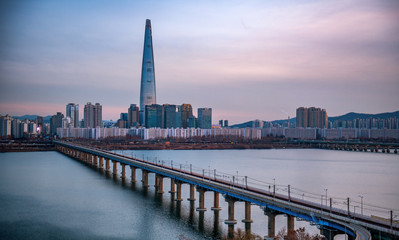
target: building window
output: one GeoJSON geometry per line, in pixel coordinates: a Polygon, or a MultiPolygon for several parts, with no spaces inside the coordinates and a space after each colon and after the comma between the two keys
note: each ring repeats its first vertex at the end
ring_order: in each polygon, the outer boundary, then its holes
{"type": "Polygon", "coordinates": [[[152,70],[152,68],[147,68],[147,72],[151,72],[152,70]]]}
{"type": "Polygon", "coordinates": [[[152,99],[152,97],[151,96],[147,96],[147,99],[152,99]]]}

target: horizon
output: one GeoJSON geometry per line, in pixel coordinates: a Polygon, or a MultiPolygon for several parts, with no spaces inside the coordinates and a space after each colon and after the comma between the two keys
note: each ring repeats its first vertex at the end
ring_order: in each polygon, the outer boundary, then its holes
{"type": "Polygon", "coordinates": [[[399,99],[397,92],[399,88],[399,3],[395,1],[304,1],[293,3],[283,1],[278,3],[257,1],[245,2],[231,1],[191,3],[182,4],[178,1],[163,3],[134,3],[101,1],[94,3],[43,0],[38,2],[20,1],[2,1],[0,10],[2,14],[0,56],[1,65],[0,112],[12,116],[31,115],[50,116],[58,112],[65,114],[65,107],[70,101],[81,105],[80,116],[83,116],[83,105],[88,102],[99,102],[103,107],[103,119],[117,121],[121,112],[126,112],[130,104],[139,104],[141,68],[144,41],[145,19],[151,19],[152,27],[158,104],[189,103],[195,108],[209,107],[213,109],[213,125],[220,120],[228,120],[231,125],[258,119],[265,121],[282,120],[295,117],[297,108],[301,106],[313,106],[326,109],[328,116],[339,116],[351,112],[372,114],[397,111],[399,99]]]}

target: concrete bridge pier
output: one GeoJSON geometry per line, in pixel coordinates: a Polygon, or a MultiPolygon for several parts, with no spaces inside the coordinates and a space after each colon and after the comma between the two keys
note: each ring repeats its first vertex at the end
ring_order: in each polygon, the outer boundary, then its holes
{"type": "Polygon", "coordinates": [[[195,185],[191,184],[190,185],[190,196],[187,200],[191,201],[195,201],[196,200],[195,195],[195,185]]]}
{"type": "Polygon", "coordinates": [[[159,194],[163,194],[164,193],[163,188],[163,176],[161,175],[156,175],[156,179],[158,179],[157,193],[159,194]]]}
{"type": "Polygon", "coordinates": [[[126,178],[126,174],[125,170],[126,164],[122,163],[120,163],[122,168],[121,175],[121,177],[124,181],[126,178]]]}
{"type": "Polygon", "coordinates": [[[221,209],[220,205],[219,204],[219,192],[214,192],[214,205],[211,209],[211,210],[216,211],[220,211],[221,209]]]}
{"type": "Polygon", "coordinates": [[[134,183],[136,182],[136,168],[130,165],[131,173],[131,182],[134,183]]]}
{"type": "Polygon", "coordinates": [[[295,231],[295,218],[293,216],[289,215],[287,215],[287,233],[289,234],[291,232],[295,231]]]}
{"type": "Polygon", "coordinates": [[[330,228],[324,227],[323,226],[320,230],[320,234],[324,236],[328,240],[333,240],[335,236],[339,234],[337,230],[334,230],[330,228]]]}
{"type": "Polygon", "coordinates": [[[103,169],[104,167],[104,157],[99,157],[99,165],[100,169],[103,169]]]}
{"type": "Polygon", "coordinates": [[[183,201],[182,197],[181,196],[182,191],[181,190],[181,184],[183,184],[179,181],[176,181],[176,191],[177,195],[175,201],[183,201]]]}
{"type": "Polygon", "coordinates": [[[234,219],[234,204],[236,201],[237,200],[231,197],[227,196],[226,195],[225,200],[228,204],[228,219],[227,219],[223,222],[228,225],[228,236],[227,234],[228,239],[230,239],[234,237],[234,226],[237,222],[238,221],[234,219]]]}
{"type": "Polygon", "coordinates": [[[106,159],[106,171],[109,172],[110,170],[110,162],[111,160],[110,159],[106,159]]]}
{"type": "Polygon", "coordinates": [[[176,192],[175,187],[175,183],[173,178],[170,179],[171,185],[169,193],[173,194],[172,195],[176,192]]]}
{"type": "Polygon", "coordinates": [[[269,211],[265,211],[265,215],[269,216],[268,217],[268,235],[263,238],[269,240],[276,238],[275,237],[275,218],[277,214],[274,213],[269,211]]]}
{"type": "Polygon", "coordinates": [[[117,161],[113,161],[113,175],[117,175],[117,161]]]}
{"type": "Polygon", "coordinates": [[[93,164],[96,168],[98,165],[98,156],[97,155],[93,155],[93,160],[94,164],[93,164]]]}
{"type": "Polygon", "coordinates": [[[199,207],[195,210],[198,211],[206,211],[207,209],[205,207],[205,197],[204,195],[206,191],[206,189],[199,187],[198,186],[197,190],[199,194],[199,207]]]}
{"type": "Polygon", "coordinates": [[[148,176],[149,172],[146,170],[142,170],[142,180],[143,186],[144,188],[148,188],[149,187],[148,180],[148,176]]]}
{"type": "Polygon", "coordinates": [[[248,235],[251,231],[251,224],[253,221],[251,218],[251,203],[249,202],[245,202],[245,219],[242,220],[243,223],[245,223],[245,230],[248,235]]]}

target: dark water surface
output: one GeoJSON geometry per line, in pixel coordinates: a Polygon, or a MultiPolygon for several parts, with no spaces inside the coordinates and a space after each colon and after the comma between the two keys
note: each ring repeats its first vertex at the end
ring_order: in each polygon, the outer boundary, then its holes
{"type": "MultiPolygon", "coordinates": [[[[227,205],[221,195],[220,204],[223,210],[216,214],[210,210],[213,204],[213,192],[205,192],[205,207],[209,210],[204,213],[195,212],[198,201],[193,205],[187,200],[189,193],[188,185],[182,185],[184,202],[176,202],[169,193],[170,179],[164,178],[164,195],[156,195],[154,187],[154,174],[150,174],[148,190],[142,189],[140,181],[133,185],[129,182],[122,182],[119,176],[115,178],[102,172],[56,152],[32,152],[28,153],[0,153],[0,239],[217,239],[226,233],[226,226],[223,222],[227,217],[227,205]]],[[[300,189],[322,195],[328,190],[328,194],[344,198],[359,199],[358,194],[364,196],[364,202],[394,208],[399,206],[399,156],[394,154],[347,152],[323,150],[300,149],[288,150],[256,150],[162,151],[124,151],[123,154],[165,161],[174,161],[175,166],[192,164],[200,168],[221,170],[233,174],[245,175],[267,182],[273,182],[273,177],[280,187],[290,184],[300,189]]],[[[267,234],[267,218],[259,207],[252,205],[253,231],[262,236],[267,234]]],[[[244,217],[244,202],[235,202],[237,227],[245,228],[241,221],[244,217]]],[[[317,228],[301,221],[295,221],[296,228],[305,226],[310,233],[319,233],[317,228]]],[[[285,226],[286,218],[280,214],[276,219],[276,232],[285,226]]],[[[137,171],[137,180],[141,179],[141,171],[137,171]]]]}
{"type": "MultiPolygon", "coordinates": [[[[205,239],[213,234],[199,231],[198,224],[190,220],[188,215],[179,217],[176,210],[175,201],[170,202],[170,196],[163,198],[158,198],[151,188],[146,192],[139,187],[135,190],[130,184],[125,186],[119,181],[87,166],[56,152],[32,152],[28,153],[0,153],[0,239],[179,239],[180,235],[192,239],[205,239]]],[[[190,212],[186,208],[180,210],[190,212]]]]}

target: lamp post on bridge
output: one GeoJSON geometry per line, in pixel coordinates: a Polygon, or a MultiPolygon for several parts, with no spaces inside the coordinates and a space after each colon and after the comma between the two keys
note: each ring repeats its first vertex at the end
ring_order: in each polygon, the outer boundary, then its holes
{"type": "Polygon", "coordinates": [[[328,197],[327,199],[327,193],[328,189],[326,189],[328,188],[324,189],[325,191],[325,195],[326,205],[327,207],[327,203],[328,199],[327,201],[328,197]]]}
{"type": "Polygon", "coordinates": [[[363,216],[363,197],[365,196],[359,195],[357,196],[361,198],[361,213],[363,216]]]}
{"type": "Polygon", "coordinates": [[[273,197],[275,201],[275,178],[273,178],[273,197]]]}

